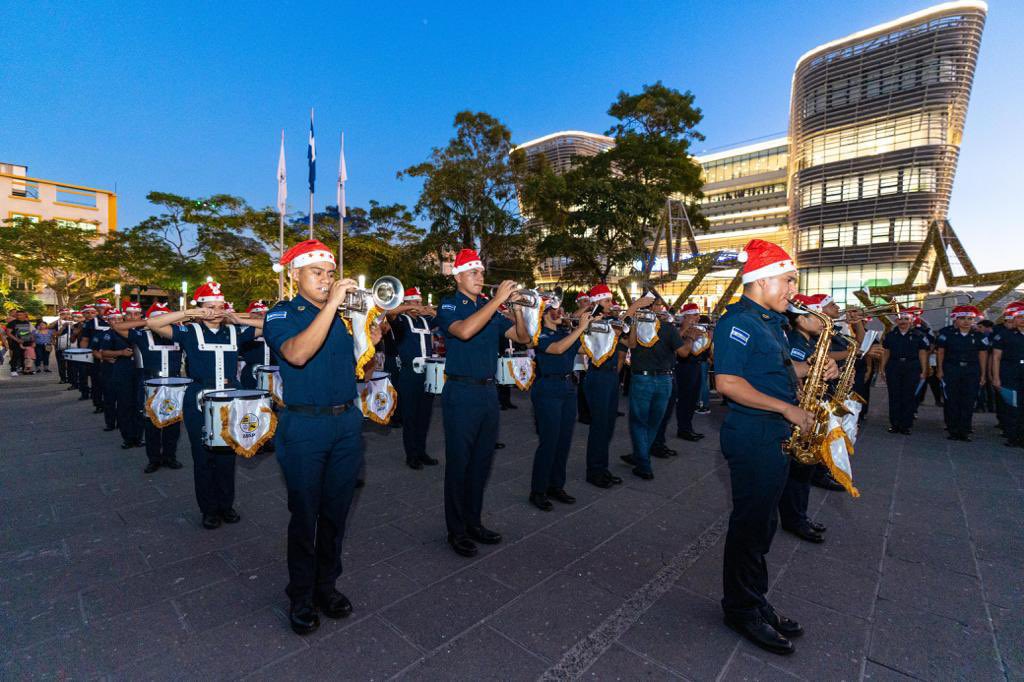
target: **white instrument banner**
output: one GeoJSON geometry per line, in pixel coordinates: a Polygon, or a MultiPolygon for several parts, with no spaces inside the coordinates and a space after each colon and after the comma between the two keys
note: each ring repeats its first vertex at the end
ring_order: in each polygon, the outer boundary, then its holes
{"type": "Polygon", "coordinates": [[[147,415],[156,428],[163,428],[183,420],[183,406],[187,385],[164,385],[157,388],[145,403],[145,410],[147,415]]]}
{"type": "Polygon", "coordinates": [[[691,352],[694,355],[699,355],[709,349],[711,345],[711,338],[706,334],[702,334],[693,341],[691,352]]]}
{"type": "Polygon", "coordinates": [[[581,345],[583,350],[586,355],[595,366],[601,366],[606,360],[614,355],[618,338],[618,331],[612,328],[609,332],[588,331],[582,336],[581,345]]]}
{"type": "Polygon", "coordinates": [[[854,487],[851,460],[854,449],[851,441],[844,430],[841,418],[831,413],[829,417],[828,434],[822,443],[821,460],[828,468],[833,477],[849,492],[852,497],[859,497],[859,491],[854,487]]]}
{"type": "Polygon", "coordinates": [[[360,406],[364,416],[379,424],[384,425],[388,424],[397,406],[397,393],[393,387],[388,376],[379,377],[367,381],[360,397],[360,406]]]}
{"type": "Polygon", "coordinates": [[[248,399],[236,398],[219,408],[222,426],[221,437],[236,454],[248,458],[253,456],[263,444],[271,439],[276,431],[277,417],[264,398],[248,399]]]}
{"type": "Polygon", "coordinates": [[[375,355],[376,351],[370,335],[373,324],[382,311],[372,305],[367,312],[351,311],[350,317],[344,320],[353,338],[354,352],[356,367],[355,373],[357,379],[364,379],[364,367],[375,355]]]}
{"type": "Polygon", "coordinates": [[[651,347],[657,343],[658,339],[658,333],[660,329],[660,320],[656,320],[652,322],[636,322],[637,328],[636,333],[637,343],[645,347],[651,347]]]}
{"type": "Polygon", "coordinates": [[[278,370],[273,372],[267,372],[266,381],[266,390],[270,393],[274,403],[280,407],[284,407],[283,396],[283,386],[281,376],[278,370]]]}
{"type": "Polygon", "coordinates": [[[513,377],[515,384],[519,390],[526,391],[530,389],[535,378],[535,361],[529,357],[523,356],[504,357],[501,362],[505,363],[509,374],[513,377]]]}
{"type": "Polygon", "coordinates": [[[851,443],[856,443],[858,432],[858,419],[863,407],[863,403],[854,399],[848,399],[843,403],[849,412],[842,417],[842,428],[851,443]]]}
{"type": "Polygon", "coordinates": [[[521,306],[526,330],[532,341],[528,345],[536,345],[543,327],[543,315],[546,307],[545,302],[542,298],[537,308],[535,309],[523,306],[521,306]]]}

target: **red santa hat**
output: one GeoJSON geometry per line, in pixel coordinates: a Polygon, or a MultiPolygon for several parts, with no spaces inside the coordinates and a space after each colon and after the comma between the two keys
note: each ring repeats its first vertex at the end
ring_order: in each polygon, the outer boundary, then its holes
{"type": "Polygon", "coordinates": [[[829,305],[834,302],[834,299],[830,294],[821,293],[815,294],[812,298],[818,299],[819,310],[822,310],[829,305]]]}
{"type": "Polygon", "coordinates": [[[250,313],[265,312],[268,310],[268,307],[264,301],[260,300],[251,301],[246,310],[246,313],[250,313]]]}
{"type": "MultiPolygon", "coordinates": [[[[797,293],[792,297],[792,302],[801,304],[803,306],[808,309],[816,309],[816,305],[812,296],[797,293]]],[[[797,307],[791,303],[787,308],[788,312],[801,315],[808,314],[806,310],[797,307]]]]}
{"type": "Polygon", "coordinates": [[[950,317],[955,320],[961,318],[970,318],[981,317],[981,312],[977,307],[970,305],[961,305],[953,308],[950,317]]]}
{"type": "Polygon", "coordinates": [[[77,310],[70,310],[69,312],[72,317],[79,316],[79,317],[83,317],[83,315],[81,311],[77,310]]]}
{"type": "Polygon", "coordinates": [[[580,291],[576,296],[574,300],[577,306],[583,305],[587,302],[592,300],[588,292],[584,291],[580,291]]]}
{"type": "Polygon", "coordinates": [[[1019,316],[1024,315],[1024,301],[1013,301],[1004,308],[1003,316],[1006,318],[1013,318],[1019,316]]]}
{"type": "Polygon", "coordinates": [[[472,249],[464,248],[456,256],[452,269],[452,274],[455,275],[474,269],[479,269],[483,271],[484,267],[480,258],[476,251],[472,249]]]}
{"type": "Polygon", "coordinates": [[[123,317],[122,311],[116,308],[110,308],[103,316],[107,318],[123,317]]]}
{"type": "Polygon", "coordinates": [[[170,313],[171,311],[165,303],[159,302],[155,302],[146,310],[145,314],[146,318],[155,317],[164,314],[170,313]]]}
{"type": "Polygon", "coordinates": [[[88,304],[82,307],[81,311],[82,313],[89,312],[96,313],[98,312],[96,306],[95,308],[92,304],[88,304]]]}
{"type": "Polygon", "coordinates": [[[600,283],[591,288],[588,295],[591,302],[598,302],[604,300],[613,299],[613,293],[607,285],[608,284],[600,283]]]}
{"type": "Polygon", "coordinates": [[[923,310],[916,306],[909,306],[904,308],[901,308],[897,314],[897,319],[908,319],[913,320],[919,317],[923,310]]]}
{"type": "Polygon", "coordinates": [[[419,288],[414,286],[406,289],[404,293],[404,301],[422,301],[422,296],[421,292],[419,288]]]}
{"type": "Polygon", "coordinates": [[[95,308],[104,307],[111,307],[111,304],[107,298],[98,298],[95,304],[95,308]]]}
{"type": "Polygon", "coordinates": [[[743,264],[742,271],[742,284],[748,284],[758,280],[780,275],[787,272],[795,272],[797,268],[789,254],[776,244],[758,239],[752,239],[738,255],[737,260],[743,264]]]}
{"type": "Polygon", "coordinates": [[[123,305],[122,309],[124,313],[133,312],[142,312],[141,306],[138,302],[134,301],[126,301],[123,305]]]}
{"type": "Polygon", "coordinates": [[[272,268],[276,272],[283,272],[286,267],[299,268],[318,262],[328,262],[332,264],[337,264],[334,255],[328,247],[318,240],[310,239],[299,243],[289,249],[272,268]]]}
{"type": "Polygon", "coordinates": [[[221,286],[218,282],[205,282],[197,288],[193,296],[191,303],[195,305],[207,302],[223,302],[225,299],[221,291],[221,286]]]}
{"type": "Polygon", "coordinates": [[[682,308],[680,312],[681,315],[700,315],[700,310],[699,306],[695,303],[685,303],[682,308]]]}

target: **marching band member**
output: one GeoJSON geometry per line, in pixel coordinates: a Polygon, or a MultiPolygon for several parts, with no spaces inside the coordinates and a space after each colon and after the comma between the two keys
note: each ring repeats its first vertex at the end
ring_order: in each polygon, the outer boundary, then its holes
{"type": "MultiPolygon", "coordinates": [[[[240,358],[244,364],[241,371],[240,382],[243,389],[257,389],[257,378],[255,370],[258,365],[277,365],[277,360],[263,336],[258,336],[251,341],[241,345],[240,358]]],[[[269,307],[261,299],[250,302],[245,313],[250,316],[263,318],[269,307]]]]}
{"type": "MultiPolygon", "coordinates": [[[[587,397],[583,387],[587,370],[586,361],[584,358],[584,365],[582,369],[578,369],[577,404],[577,418],[580,423],[588,425],[592,423],[592,416],[587,397]]],[[[588,291],[580,291],[575,298],[576,312],[577,319],[582,312],[590,307],[593,302],[588,291]]]]}
{"type": "Polygon", "coordinates": [[[135,353],[125,334],[119,332],[118,327],[126,316],[137,321],[141,311],[136,303],[133,307],[125,306],[125,311],[112,310],[109,319],[111,329],[104,333],[100,347],[104,361],[111,364],[111,369],[105,385],[105,407],[114,414],[115,420],[122,436],[122,450],[142,446],[142,431],[136,398],[134,357],[135,353]]]}
{"type": "Polygon", "coordinates": [[[478,551],[475,543],[498,544],[502,539],[500,534],[484,527],[481,520],[484,489],[490,470],[497,437],[498,421],[497,395],[495,389],[495,353],[500,335],[524,344],[531,342],[520,312],[516,312],[514,322],[501,315],[497,309],[515,296],[516,282],[509,280],[503,281],[489,300],[482,296],[484,267],[480,258],[473,249],[462,249],[456,256],[452,270],[458,291],[443,300],[438,312],[438,324],[446,338],[446,382],[442,394],[446,455],[445,478],[445,513],[449,544],[458,555],[473,557],[478,551]]]}
{"type": "MultiPolygon", "coordinates": [[[[94,338],[98,339],[94,349],[94,360],[99,360],[101,364],[102,408],[105,424],[104,431],[112,431],[118,428],[117,406],[120,387],[114,383],[120,376],[121,368],[117,367],[118,360],[122,357],[120,348],[125,347],[130,351],[126,343],[114,347],[118,354],[112,354],[107,351],[115,336],[110,327],[110,323],[121,320],[122,314],[119,309],[110,307],[106,311],[103,317],[106,324],[105,329],[100,329],[97,325],[97,334],[94,338]]],[[[125,438],[122,444],[122,449],[127,449],[134,446],[133,439],[125,438]]],[[[123,425],[122,435],[131,434],[131,425],[123,425]]]]}
{"type": "MultiPolygon", "coordinates": [[[[589,349],[605,349],[606,357],[590,358],[589,368],[584,374],[581,387],[585,394],[591,420],[588,435],[586,455],[586,480],[597,487],[606,488],[622,483],[622,479],[612,474],[609,468],[609,449],[618,415],[619,389],[619,376],[626,350],[617,330],[612,329],[608,332],[585,330],[584,340],[589,349]]],[[[589,290],[589,301],[597,305],[599,316],[615,317],[612,311],[614,300],[610,288],[605,284],[597,284],[589,290]]],[[[638,304],[633,304],[626,315],[635,314],[638,304]]]]}
{"type": "MultiPolygon", "coordinates": [[[[82,319],[78,331],[76,342],[78,348],[91,348],[91,337],[94,333],[92,323],[97,313],[96,307],[88,303],[81,310],[82,319]]],[[[78,385],[80,393],[79,400],[89,400],[92,395],[91,385],[93,381],[93,364],[74,363],[78,371],[78,385]]]]}
{"type": "Polygon", "coordinates": [[[885,371],[889,400],[889,433],[910,434],[917,403],[916,394],[918,385],[927,379],[928,371],[928,353],[929,343],[923,335],[912,329],[915,313],[915,309],[907,308],[897,314],[896,328],[888,332],[883,339],[884,354],[882,363],[885,371]]]}
{"type": "Polygon", "coordinates": [[[1005,427],[1006,447],[1024,447],[1024,397],[1022,393],[1024,389],[1024,301],[1008,304],[1004,310],[1004,323],[993,335],[992,367],[991,383],[997,394],[996,399],[1002,407],[1005,427]],[[1001,397],[1004,389],[1017,400],[1015,405],[1001,397]]]}
{"type": "MultiPolygon", "coordinates": [[[[807,374],[807,364],[792,362],[788,342],[782,329],[789,300],[796,294],[797,269],[789,255],[775,244],[756,239],[749,242],[739,257],[742,265],[743,295],[739,302],[731,305],[716,327],[714,338],[718,390],[731,402],[721,432],[721,448],[730,469],[733,507],[726,539],[723,570],[724,595],[722,601],[726,623],[757,646],[774,653],[787,654],[795,650],[789,638],[803,633],[799,624],[778,614],[767,601],[768,577],[765,559],[777,526],[777,507],[787,480],[789,458],[780,447],[791,431],[790,423],[811,429],[815,418],[797,405],[797,379],[807,374]]],[[[837,378],[839,370],[830,359],[825,378],[837,378]]]]}
{"type": "MultiPolygon", "coordinates": [[[[58,371],[60,384],[69,383],[70,375],[68,364],[63,355],[63,351],[72,346],[72,335],[74,323],[72,319],[72,311],[68,308],[60,308],[58,315],[59,319],[54,323],[54,353],[58,371]]],[[[74,387],[69,386],[69,390],[74,387]]]]}
{"type": "Polygon", "coordinates": [[[200,392],[228,388],[239,388],[236,372],[239,345],[252,340],[264,325],[261,318],[245,318],[227,310],[219,282],[207,282],[198,287],[191,302],[199,307],[150,317],[147,321],[147,329],[179,345],[186,356],[188,376],[193,380],[185,392],[183,416],[192,451],[196,499],[202,515],[202,526],[209,530],[218,528],[222,523],[237,523],[241,518],[233,507],[235,490],[235,454],[231,452],[214,452],[203,444],[203,415],[197,400],[200,392]]]}
{"type": "Polygon", "coordinates": [[[115,415],[106,413],[104,409],[105,384],[110,371],[109,364],[102,361],[99,352],[103,335],[110,329],[106,321],[111,305],[107,298],[99,298],[95,305],[95,316],[86,323],[84,334],[88,340],[87,347],[93,351],[93,362],[89,367],[90,393],[96,414],[104,413],[107,432],[116,429],[115,415]]]}
{"type": "MultiPolygon", "coordinates": [[[[692,442],[700,441],[705,434],[696,432],[693,427],[693,416],[696,410],[701,386],[701,362],[699,354],[690,353],[686,357],[677,357],[675,367],[675,377],[677,392],[676,417],[677,423],[677,437],[692,442]]],[[[700,316],[699,306],[695,303],[685,303],[680,311],[681,319],[678,332],[685,339],[690,338],[692,343],[705,334],[695,327],[700,316]]]]}
{"type": "Polygon", "coordinates": [[[127,319],[119,325],[111,325],[115,332],[128,339],[141,361],[141,368],[136,369],[135,393],[138,413],[143,425],[148,463],[144,470],[146,474],[156,472],[161,466],[171,469],[181,469],[182,465],[176,456],[177,445],[180,435],[181,422],[176,422],[159,429],[145,414],[145,394],[144,383],[146,379],[176,377],[180,375],[182,355],[179,345],[160,336],[147,329],[147,320],[172,312],[164,303],[155,302],[146,310],[144,318],[127,319]]]}
{"type": "MultiPolygon", "coordinates": [[[[274,270],[287,269],[299,292],[294,299],[277,303],[265,317],[264,337],[279,357],[285,403],[275,437],[276,455],[286,481],[290,516],[287,541],[289,617],[292,630],[302,636],[319,628],[318,609],[331,618],[347,617],[352,611],[351,601],[335,588],[342,571],[341,556],[346,520],[363,459],[362,426],[363,417],[357,404],[355,351],[352,334],[338,313],[348,294],[358,287],[352,279],[335,279],[336,262],[332,251],[315,239],[301,242],[284,253],[274,270]]],[[[375,344],[380,341],[380,330],[373,328],[370,339],[375,344]]]]}
{"type": "Polygon", "coordinates": [[[988,350],[988,341],[983,334],[972,329],[976,320],[982,316],[980,310],[974,305],[955,306],[951,314],[953,326],[940,331],[936,341],[937,349],[937,376],[945,390],[945,419],[949,440],[970,441],[969,435],[972,431],[973,414],[980,386],[985,385],[986,377],[982,371],[988,350]]]}
{"type": "Polygon", "coordinates": [[[399,406],[402,413],[402,437],[407,466],[416,470],[439,464],[437,460],[426,453],[426,441],[433,409],[433,394],[425,392],[426,373],[413,370],[416,359],[433,356],[432,330],[436,329],[436,312],[432,307],[423,305],[421,292],[418,287],[406,288],[403,304],[388,312],[391,329],[395,336],[399,361],[397,387],[399,406]]]}
{"type": "Polygon", "coordinates": [[[565,491],[566,468],[576,414],[576,391],[573,382],[572,369],[580,344],[580,337],[586,331],[591,319],[591,313],[586,309],[579,315],[577,328],[570,330],[561,325],[563,310],[550,301],[543,314],[543,330],[539,336],[536,348],[536,379],[530,389],[539,438],[533,462],[529,502],[543,511],[553,510],[549,497],[565,504],[574,504],[576,500],[565,491]]]}

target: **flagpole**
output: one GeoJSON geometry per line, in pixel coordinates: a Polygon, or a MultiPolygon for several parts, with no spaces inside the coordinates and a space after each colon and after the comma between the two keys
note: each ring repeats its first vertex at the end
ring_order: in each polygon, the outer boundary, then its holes
{"type": "Polygon", "coordinates": [[[313,235],[314,219],[313,214],[314,196],[311,190],[309,197],[309,238],[313,240],[313,235]]]}
{"type": "MultiPolygon", "coordinates": [[[[284,251],[284,218],[286,190],[284,186],[284,131],[282,128],[281,135],[281,148],[279,160],[278,195],[279,223],[279,257],[283,257],[284,251]]],[[[278,273],[278,301],[283,300],[284,296],[284,275],[283,270],[278,273]]]]}
{"type": "Polygon", "coordinates": [[[315,162],[316,158],[314,128],[314,109],[311,108],[310,128],[308,149],[309,175],[309,238],[313,240],[314,220],[314,194],[315,172],[315,162]]]}
{"type": "Polygon", "coordinates": [[[339,237],[338,270],[339,276],[343,276],[344,272],[343,239],[344,241],[344,218],[346,217],[345,196],[344,184],[347,179],[347,174],[345,166],[344,151],[344,133],[340,133],[340,148],[339,171],[337,194],[337,199],[339,219],[339,237]]]}

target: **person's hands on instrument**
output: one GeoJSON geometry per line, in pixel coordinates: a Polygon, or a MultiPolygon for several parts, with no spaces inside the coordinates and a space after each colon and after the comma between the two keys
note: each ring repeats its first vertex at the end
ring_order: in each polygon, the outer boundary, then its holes
{"type": "Polygon", "coordinates": [[[494,292],[494,296],[492,300],[497,301],[500,305],[510,300],[518,287],[518,284],[512,280],[503,280],[494,292]]]}
{"type": "Polygon", "coordinates": [[[381,341],[382,337],[382,331],[380,325],[373,325],[370,330],[370,334],[369,334],[371,343],[375,346],[381,341]]]}
{"type": "Polygon", "coordinates": [[[332,282],[328,291],[328,297],[326,305],[333,311],[343,305],[349,292],[358,289],[358,283],[354,280],[350,278],[344,278],[332,282]]]}
{"type": "Polygon", "coordinates": [[[847,322],[851,325],[857,324],[863,322],[863,312],[858,308],[848,308],[845,312],[847,322]]]}
{"type": "Polygon", "coordinates": [[[831,358],[828,358],[825,365],[824,372],[824,380],[833,380],[839,378],[839,374],[840,374],[838,366],[835,360],[831,358]]]}
{"type": "Polygon", "coordinates": [[[865,352],[865,357],[876,360],[881,360],[884,355],[884,351],[881,346],[876,344],[871,346],[866,354],[865,352]]]}
{"type": "Polygon", "coordinates": [[[582,312],[578,318],[579,322],[578,326],[584,330],[586,330],[590,323],[595,317],[588,310],[582,312]]]}
{"type": "Polygon", "coordinates": [[[131,348],[125,348],[127,349],[122,349],[121,354],[124,357],[133,357],[135,351],[131,348]]]}
{"type": "Polygon", "coordinates": [[[428,305],[426,306],[422,306],[419,310],[421,316],[430,316],[437,317],[437,311],[435,307],[428,305]]]}
{"type": "Polygon", "coordinates": [[[815,420],[813,415],[809,412],[801,408],[797,405],[790,405],[783,411],[782,415],[788,422],[805,430],[813,429],[815,420]]]}
{"type": "Polygon", "coordinates": [[[215,310],[210,308],[200,307],[186,310],[185,315],[187,319],[193,319],[210,320],[215,317],[215,310]]]}

